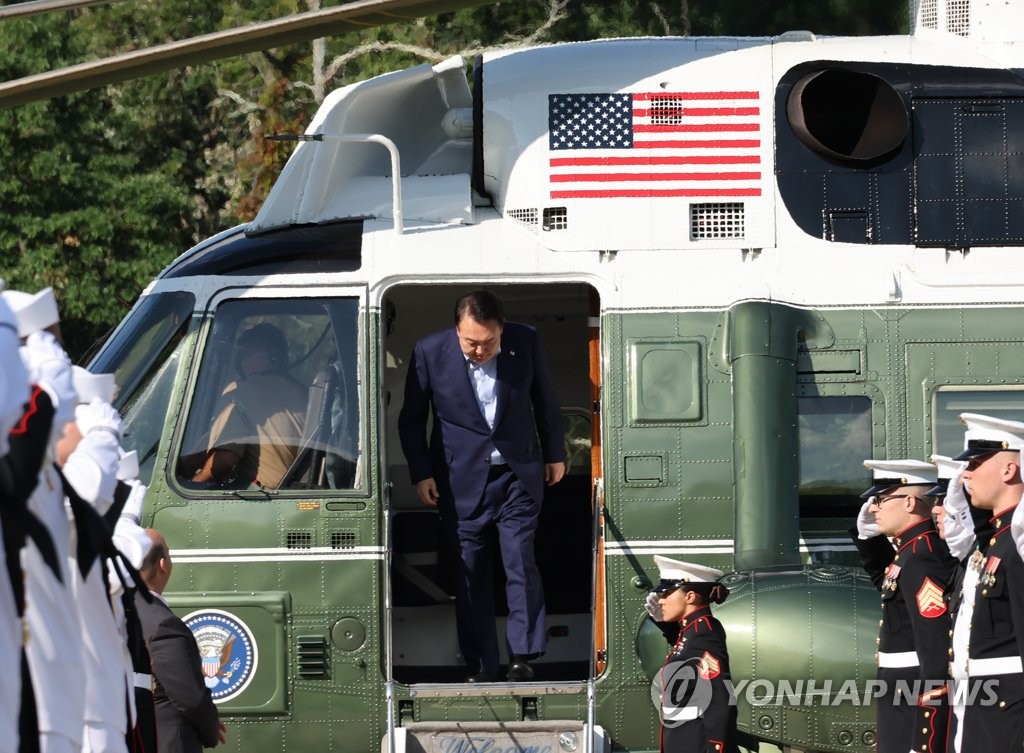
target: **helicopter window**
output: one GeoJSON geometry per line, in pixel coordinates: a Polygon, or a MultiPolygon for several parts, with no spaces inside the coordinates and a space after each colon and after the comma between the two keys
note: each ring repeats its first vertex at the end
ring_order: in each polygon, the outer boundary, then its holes
{"type": "Polygon", "coordinates": [[[190,324],[194,301],[193,295],[184,291],[151,295],[144,299],[89,368],[96,373],[114,373],[119,390],[114,402],[122,415],[125,430],[123,440],[124,449],[138,452],[140,468],[139,479],[149,484],[171,397],[171,389],[181,358],[182,342],[190,324]]]}
{"type": "Polygon", "coordinates": [[[195,489],[351,489],[361,486],[358,356],[358,302],[354,299],[248,299],[227,302],[218,307],[206,342],[176,470],[177,480],[195,489]]]}
{"type": "Polygon", "coordinates": [[[855,515],[861,503],[860,495],[868,484],[870,478],[861,461],[872,456],[871,425],[871,399],[863,396],[798,397],[800,472],[800,517],[848,517],[855,515]]]}
{"type": "Polygon", "coordinates": [[[965,389],[947,388],[936,391],[934,398],[933,448],[935,453],[949,457],[955,456],[962,451],[964,443],[964,426],[959,417],[960,413],[969,412],[1024,422],[1024,389],[1016,385],[1004,385],[988,388],[972,387],[965,389]]]}

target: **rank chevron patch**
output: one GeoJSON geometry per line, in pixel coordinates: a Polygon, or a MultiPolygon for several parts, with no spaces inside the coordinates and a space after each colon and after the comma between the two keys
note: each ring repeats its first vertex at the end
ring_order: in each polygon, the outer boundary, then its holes
{"type": "Polygon", "coordinates": [[[916,600],[920,614],[926,618],[934,618],[947,613],[947,606],[943,598],[943,591],[934,581],[926,577],[923,582],[916,596],[916,600]]]}
{"type": "Polygon", "coordinates": [[[721,674],[721,669],[719,661],[709,652],[705,651],[700,660],[699,669],[699,673],[701,678],[709,680],[713,679],[721,674]]]}

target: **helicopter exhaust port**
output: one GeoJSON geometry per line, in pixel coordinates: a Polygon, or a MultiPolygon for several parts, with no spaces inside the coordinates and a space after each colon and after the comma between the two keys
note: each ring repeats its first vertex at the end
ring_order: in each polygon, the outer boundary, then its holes
{"type": "Polygon", "coordinates": [[[787,119],[801,143],[817,153],[849,164],[875,162],[892,155],[903,143],[909,128],[909,116],[902,97],[888,82],[873,74],[843,69],[824,69],[808,73],[794,85],[787,99],[787,119]]]}

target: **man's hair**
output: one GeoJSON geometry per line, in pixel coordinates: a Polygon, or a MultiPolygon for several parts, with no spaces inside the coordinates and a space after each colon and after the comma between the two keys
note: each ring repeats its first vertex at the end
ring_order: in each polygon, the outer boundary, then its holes
{"type": "Polygon", "coordinates": [[[261,350],[266,353],[274,369],[280,370],[287,366],[288,358],[288,346],[284,335],[278,328],[271,324],[264,322],[255,325],[248,329],[240,335],[236,343],[236,349],[239,354],[246,350],[261,350]]]}
{"type": "Polygon", "coordinates": [[[454,307],[454,322],[457,327],[463,318],[467,316],[477,322],[496,322],[500,325],[505,324],[501,302],[495,295],[485,290],[475,290],[459,298],[454,307]]]}
{"type": "Polygon", "coordinates": [[[165,542],[161,540],[158,542],[154,542],[144,559],[139,569],[139,573],[145,581],[149,582],[154,574],[160,560],[169,556],[169,552],[165,542]]]}

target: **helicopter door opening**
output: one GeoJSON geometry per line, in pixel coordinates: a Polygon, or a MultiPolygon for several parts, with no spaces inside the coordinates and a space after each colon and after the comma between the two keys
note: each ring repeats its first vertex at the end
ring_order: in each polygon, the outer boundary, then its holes
{"type": "MultiPolygon", "coordinates": [[[[475,288],[485,287],[501,299],[506,320],[528,324],[538,330],[561,406],[567,456],[567,473],[560,483],[546,488],[534,550],[545,593],[547,641],[546,654],[532,662],[538,681],[582,682],[591,672],[595,627],[592,607],[594,574],[593,507],[592,430],[600,424],[593,412],[592,381],[599,382],[599,372],[592,375],[590,350],[597,346],[596,318],[599,307],[596,292],[587,285],[561,283],[521,285],[400,285],[389,290],[381,310],[383,349],[387,480],[391,482],[391,516],[392,670],[395,681],[409,683],[461,682],[466,674],[457,639],[452,581],[455,554],[446,543],[436,508],[427,507],[418,500],[398,438],[397,421],[402,405],[407,364],[415,343],[425,335],[451,327],[455,300],[475,288]]],[[[495,535],[493,570],[496,613],[495,622],[503,671],[507,661],[504,633],[507,614],[504,572],[495,535]]]]}

